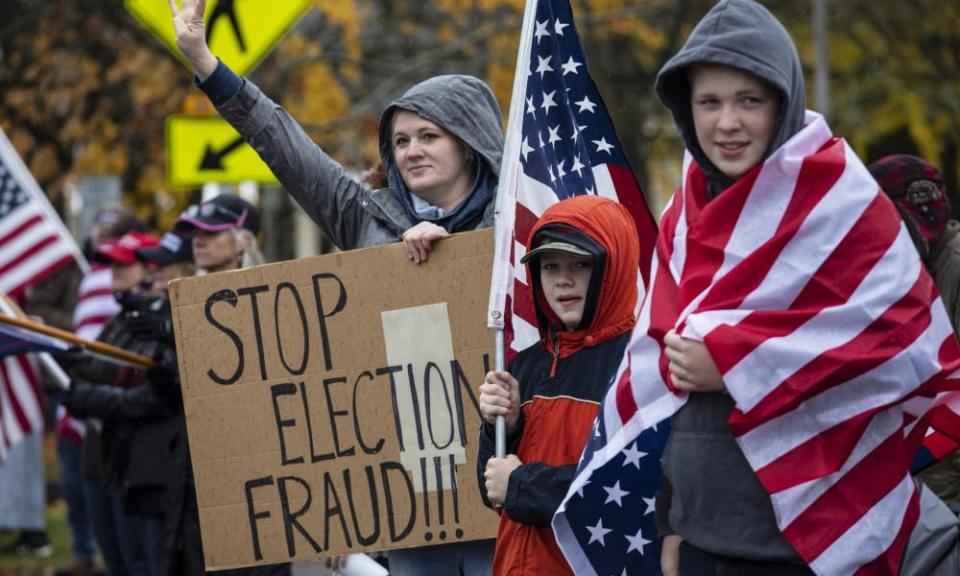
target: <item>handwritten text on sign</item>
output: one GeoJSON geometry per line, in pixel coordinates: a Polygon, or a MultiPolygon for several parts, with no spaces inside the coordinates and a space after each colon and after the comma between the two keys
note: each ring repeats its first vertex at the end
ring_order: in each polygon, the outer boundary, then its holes
{"type": "Polygon", "coordinates": [[[178,281],[171,288],[182,384],[196,483],[207,569],[219,569],[362,551],[408,547],[494,537],[497,519],[481,502],[476,482],[477,432],[480,423],[476,391],[492,361],[492,337],[484,322],[493,246],[489,230],[443,240],[426,265],[416,266],[406,260],[399,245],[349,252],[178,281]]]}

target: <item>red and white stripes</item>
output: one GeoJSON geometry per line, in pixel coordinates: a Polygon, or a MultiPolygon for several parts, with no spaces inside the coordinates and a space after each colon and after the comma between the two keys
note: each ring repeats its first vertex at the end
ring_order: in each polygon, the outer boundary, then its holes
{"type": "Polygon", "coordinates": [[[643,428],[671,415],[685,400],[672,392],[661,339],[670,328],[705,343],[723,375],[727,389],[738,405],[729,423],[739,445],[771,497],[778,524],[791,544],[818,574],[894,574],[918,513],[917,496],[908,469],[926,432],[934,404],[955,405],[957,381],[950,378],[960,365],[960,350],[940,299],[895,211],[857,157],[843,141],[834,139],[821,116],[808,113],[807,126],[762,165],[708,202],[705,175],[686,157],[683,185],[665,211],[648,293],[618,381],[605,402],[607,438],[621,440],[607,452],[614,454],[643,428]]]}

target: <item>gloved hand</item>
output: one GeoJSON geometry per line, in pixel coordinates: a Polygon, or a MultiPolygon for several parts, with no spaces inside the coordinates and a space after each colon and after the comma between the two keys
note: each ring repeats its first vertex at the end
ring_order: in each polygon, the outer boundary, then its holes
{"type": "Polygon", "coordinates": [[[87,410],[88,389],[90,386],[71,381],[69,387],[63,391],[60,402],[72,416],[79,418],[84,418],[88,416],[87,410]]]}
{"type": "Polygon", "coordinates": [[[147,312],[133,311],[128,313],[124,317],[124,323],[134,337],[139,340],[156,341],[166,343],[174,343],[172,324],[172,320],[169,316],[151,313],[147,312]]]}
{"type": "Polygon", "coordinates": [[[148,369],[146,374],[149,381],[158,385],[163,385],[171,383],[178,384],[179,377],[175,354],[171,347],[156,362],[156,364],[148,369]]]}

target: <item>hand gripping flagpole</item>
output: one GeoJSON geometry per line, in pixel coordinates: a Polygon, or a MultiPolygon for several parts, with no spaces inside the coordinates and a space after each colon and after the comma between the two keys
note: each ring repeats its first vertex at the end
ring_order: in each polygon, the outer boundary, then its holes
{"type": "MultiPolygon", "coordinates": [[[[516,193],[521,167],[516,159],[520,157],[520,142],[523,120],[527,74],[530,67],[529,56],[532,49],[533,28],[538,0],[527,0],[522,27],[506,134],[497,193],[495,217],[496,241],[488,317],[488,327],[495,329],[495,370],[500,371],[505,370],[506,344],[504,330],[504,321],[506,306],[506,297],[513,283],[512,250],[515,241],[513,232],[515,216],[516,193]]],[[[495,423],[495,457],[502,458],[506,457],[506,429],[504,416],[497,416],[495,423]]]]}

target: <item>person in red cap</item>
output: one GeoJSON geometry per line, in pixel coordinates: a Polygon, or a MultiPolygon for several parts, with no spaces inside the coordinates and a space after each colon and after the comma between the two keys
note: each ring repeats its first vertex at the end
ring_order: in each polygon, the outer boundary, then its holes
{"type": "Polygon", "coordinates": [[[148,288],[148,268],[136,255],[137,250],[154,246],[159,243],[159,238],[152,234],[144,232],[129,232],[114,242],[103,244],[95,254],[94,261],[111,265],[113,276],[113,290],[119,301],[127,295],[138,293],[148,288]]]}

